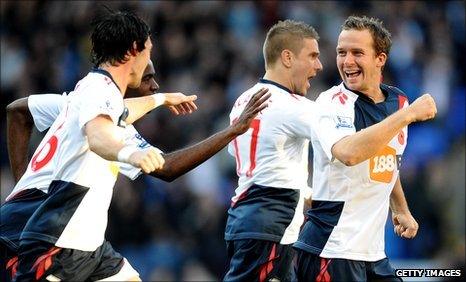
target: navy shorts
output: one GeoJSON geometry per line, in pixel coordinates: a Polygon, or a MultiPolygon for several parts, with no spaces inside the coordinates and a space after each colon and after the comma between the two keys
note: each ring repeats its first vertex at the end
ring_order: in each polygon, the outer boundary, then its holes
{"type": "Polygon", "coordinates": [[[387,258],[373,262],[360,261],[344,259],[327,258],[323,258],[317,255],[296,248],[297,259],[296,262],[295,270],[297,281],[387,281],[402,281],[402,279],[396,276],[395,271],[391,266],[387,258]]]}
{"type": "Polygon", "coordinates": [[[17,266],[17,256],[19,245],[19,239],[25,225],[31,216],[40,205],[46,198],[47,194],[38,189],[33,188],[24,190],[18,193],[11,199],[3,204],[0,208],[0,249],[1,253],[0,262],[0,281],[10,281],[15,274],[17,266]]]}
{"type": "Polygon", "coordinates": [[[255,281],[273,281],[277,279],[282,282],[289,281],[293,281],[292,260],[295,252],[291,245],[282,245],[276,242],[251,239],[246,239],[242,240],[235,240],[227,241],[227,250],[229,262],[229,268],[224,278],[224,281],[246,281],[250,282],[255,281]]]}
{"type": "Polygon", "coordinates": [[[122,256],[112,248],[111,244],[106,241],[98,248],[93,252],[89,252],[72,249],[65,249],[59,248],[49,243],[38,241],[21,241],[19,251],[18,267],[16,274],[16,281],[45,281],[49,275],[53,276],[63,281],[94,281],[110,277],[118,273],[124,265],[124,260],[122,256]]]}

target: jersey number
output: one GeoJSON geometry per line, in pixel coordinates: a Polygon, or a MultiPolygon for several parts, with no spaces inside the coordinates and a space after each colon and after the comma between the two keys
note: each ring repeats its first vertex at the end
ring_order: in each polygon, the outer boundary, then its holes
{"type": "Polygon", "coordinates": [[[56,135],[55,135],[58,130],[62,128],[63,124],[65,123],[68,110],[67,106],[65,109],[65,121],[58,127],[54,133],[49,139],[32,158],[31,161],[31,170],[34,172],[40,169],[50,162],[50,161],[54,155],[57,149],[58,143],[58,139],[56,135]]]}
{"type": "Polygon", "coordinates": [[[54,135],[52,135],[50,139],[48,141],[33,157],[31,161],[31,168],[34,172],[40,169],[46,165],[52,158],[56,151],[58,143],[58,138],[54,135]],[[48,151],[43,151],[46,149],[48,151]]]}

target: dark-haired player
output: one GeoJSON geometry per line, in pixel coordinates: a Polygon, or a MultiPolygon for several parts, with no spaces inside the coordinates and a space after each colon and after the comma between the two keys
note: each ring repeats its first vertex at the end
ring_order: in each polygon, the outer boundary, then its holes
{"type": "Polygon", "coordinates": [[[124,260],[114,255],[114,251],[104,238],[107,221],[107,214],[112,195],[115,173],[112,161],[127,163],[148,173],[161,168],[164,162],[160,153],[152,147],[142,148],[138,146],[125,144],[123,131],[120,127],[124,110],[123,96],[128,87],[135,88],[140,85],[143,72],[149,61],[152,46],[149,28],[146,23],[130,12],[109,12],[96,22],[91,36],[92,42],[92,59],[96,68],[78,82],[73,92],[69,95],[65,105],[40,144],[34,155],[28,168],[35,172],[48,165],[53,167],[52,181],[48,188],[47,196],[28,221],[20,238],[16,281],[47,280],[72,280],[76,281],[108,279],[123,280],[139,280],[138,273],[130,268],[123,268],[124,260]]]}

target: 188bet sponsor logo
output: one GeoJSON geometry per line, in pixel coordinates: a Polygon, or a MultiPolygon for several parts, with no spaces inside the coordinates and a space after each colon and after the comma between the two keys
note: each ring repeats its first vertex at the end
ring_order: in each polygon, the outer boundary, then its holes
{"type": "Polygon", "coordinates": [[[402,277],[458,277],[462,276],[461,270],[459,269],[396,269],[395,273],[396,273],[397,276],[402,277]]]}
{"type": "Polygon", "coordinates": [[[379,182],[388,183],[392,181],[395,171],[399,170],[401,163],[401,155],[397,155],[395,149],[389,146],[386,146],[374,156],[370,159],[369,166],[369,175],[371,180],[379,182]]]}

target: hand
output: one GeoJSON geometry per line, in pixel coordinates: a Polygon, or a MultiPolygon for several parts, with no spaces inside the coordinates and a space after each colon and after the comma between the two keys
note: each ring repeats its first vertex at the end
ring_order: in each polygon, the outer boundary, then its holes
{"type": "Polygon", "coordinates": [[[260,111],[264,110],[268,105],[266,102],[270,97],[272,95],[269,93],[267,88],[263,88],[254,93],[254,94],[245,107],[238,119],[233,125],[236,128],[238,135],[242,134],[248,130],[252,121],[260,111]]]}
{"type": "Polygon", "coordinates": [[[129,158],[129,163],[134,166],[142,169],[143,172],[147,174],[153,171],[161,169],[163,166],[165,161],[161,155],[161,154],[157,152],[154,148],[150,147],[149,148],[137,151],[131,154],[129,158]]]}
{"type": "Polygon", "coordinates": [[[196,104],[193,102],[197,99],[197,95],[193,95],[187,96],[182,93],[177,92],[179,93],[164,93],[165,97],[165,101],[164,105],[168,106],[169,110],[174,114],[177,115],[182,114],[182,115],[194,112],[197,108],[196,104]]]}
{"type": "Polygon", "coordinates": [[[409,212],[407,213],[402,213],[392,214],[392,220],[394,227],[394,232],[399,236],[403,238],[407,238],[410,239],[415,237],[419,228],[419,226],[417,222],[409,212]]]}
{"type": "Polygon", "coordinates": [[[413,122],[422,121],[428,120],[434,118],[437,112],[437,110],[436,105],[434,100],[430,94],[425,94],[415,100],[408,108],[409,108],[413,115],[413,122]]]}

